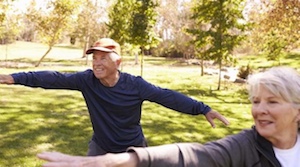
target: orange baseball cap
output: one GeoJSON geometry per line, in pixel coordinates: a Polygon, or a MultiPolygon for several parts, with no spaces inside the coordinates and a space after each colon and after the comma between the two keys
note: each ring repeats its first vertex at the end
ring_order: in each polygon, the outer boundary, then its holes
{"type": "Polygon", "coordinates": [[[120,46],[117,42],[110,38],[102,38],[100,39],[94,43],[94,45],[86,51],[86,54],[92,54],[94,51],[99,50],[97,51],[110,52],[114,52],[120,56],[121,56],[121,51],[120,46]]]}

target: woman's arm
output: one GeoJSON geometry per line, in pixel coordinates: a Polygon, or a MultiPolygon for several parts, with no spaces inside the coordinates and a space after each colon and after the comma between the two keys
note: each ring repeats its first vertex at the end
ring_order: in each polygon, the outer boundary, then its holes
{"type": "Polygon", "coordinates": [[[110,153],[100,156],[74,156],[61,153],[57,152],[44,152],[39,154],[38,153],[38,158],[39,158],[49,162],[43,164],[43,167],[136,167],[138,163],[138,158],[136,154],[137,153],[124,153],[114,154],[110,153]]]}

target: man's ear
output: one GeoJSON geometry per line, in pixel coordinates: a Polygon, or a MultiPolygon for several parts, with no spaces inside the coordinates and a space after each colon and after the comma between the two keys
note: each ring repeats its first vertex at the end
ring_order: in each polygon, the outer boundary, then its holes
{"type": "Polygon", "coordinates": [[[122,59],[119,59],[117,60],[116,61],[117,66],[120,66],[122,59]]]}

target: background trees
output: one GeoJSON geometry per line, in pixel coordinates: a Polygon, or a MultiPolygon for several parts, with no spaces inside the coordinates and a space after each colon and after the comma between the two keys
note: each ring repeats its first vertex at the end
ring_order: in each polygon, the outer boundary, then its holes
{"type": "Polygon", "coordinates": [[[76,20],[72,24],[74,25],[72,30],[71,30],[69,35],[71,39],[75,42],[75,41],[79,43],[79,46],[83,48],[82,57],[86,57],[86,64],[88,64],[88,56],[86,56],[85,52],[98,38],[102,37],[106,37],[108,33],[105,23],[107,19],[107,8],[106,6],[110,4],[104,3],[100,3],[104,1],[100,1],[82,0],[82,2],[80,6],[79,11],[77,17],[75,14],[76,20]]]}
{"type": "Polygon", "coordinates": [[[191,11],[190,9],[192,4],[188,1],[161,0],[159,3],[160,4],[157,8],[158,14],[159,16],[157,21],[156,32],[158,33],[162,40],[158,46],[158,47],[152,50],[152,53],[157,56],[170,57],[184,58],[185,59],[194,58],[194,46],[189,43],[192,37],[185,32],[186,28],[193,27],[193,22],[190,18],[191,11]]]}
{"type": "Polygon", "coordinates": [[[66,0],[48,1],[46,8],[44,9],[41,8],[37,10],[35,1],[34,0],[31,2],[31,6],[28,9],[27,17],[32,24],[34,24],[35,30],[37,30],[38,31],[39,39],[44,43],[48,45],[48,49],[38,62],[37,61],[36,67],[39,66],[42,61],[51,50],[53,46],[59,42],[62,38],[63,32],[64,34],[64,29],[66,29],[70,26],[70,22],[72,18],[72,14],[77,10],[78,4],[71,0],[66,0]]]}
{"type": "Polygon", "coordinates": [[[120,42],[120,44],[131,43],[135,48],[139,48],[141,52],[141,77],[143,73],[143,56],[145,50],[149,50],[151,46],[155,46],[158,42],[158,38],[155,32],[154,33],[154,28],[156,24],[157,14],[155,8],[159,5],[151,0],[118,0],[114,5],[109,15],[111,21],[108,25],[111,31],[111,37],[116,40],[120,42]]]}
{"type": "Polygon", "coordinates": [[[255,49],[258,55],[264,56],[269,60],[274,60],[280,64],[280,56],[298,47],[299,43],[299,1],[287,0],[272,1],[268,0],[206,0],[112,0],[79,0],[75,3],[70,0],[47,0],[43,1],[27,0],[2,0],[0,4],[0,35],[1,43],[5,44],[18,40],[22,40],[45,43],[50,47],[36,65],[40,64],[43,59],[55,44],[68,41],[75,47],[83,48],[82,57],[85,57],[85,50],[97,39],[101,37],[112,37],[123,46],[123,54],[136,56],[135,63],[143,62],[138,60],[138,54],[141,48],[152,56],[173,57],[184,59],[196,58],[201,66],[203,76],[205,61],[211,61],[218,64],[219,70],[228,65],[235,65],[236,61],[233,51],[237,49],[242,39],[247,38],[246,47],[255,49]],[[15,5],[20,3],[28,9],[23,12],[15,5]]]}
{"type": "Polygon", "coordinates": [[[252,29],[251,36],[253,43],[254,47],[262,54],[266,56],[267,60],[272,60],[280,64],[280,60],[284,53],[289,52],[295,48],[299,47],[300,27],[299,23],[300,19],[300,1],[290,0],[278,0],[273,2],[265,1],[261,4],[261,8],[264,9],[262,13],[252,13],[251,21],[257,25],[252,29]]]}
{"type": "Polygon", "coordinates": [[[158,5],[151,0],[137,0],[136,7],[133,11],[132,20],[128,23],[130,24],[129,29],[129,39],[131,40],[127,41],[135,46],[138,46],[141,50],[141,76],[143,75],[143,71],[144,57],[145,51],[150,49],[150,47],[156,47],[157,44],[159,39],[154,31],[154,28],[156,24],[157,16],[155,9],[158,5]]]}
{"type": "Polygon", "coordinates": [[[219,77],[218,90],[220,89],[221,77],[221,71],[222,67],[228,63],[234,64],[234,60],[232,56],[232,52],[235,47],[240,43],[244,36],[243,32],[245,29],[246,25],[243,21],[241,1],[235,0],[201,0],[199,1],[195,1],[195,4],[193,8],[193,13],[192,17],[195,21],[196,27],[192,29],[188,29],[188,32],[194,36],[194,42],[201,59],[214,60],[218,64],[219,70],[219,77]]]}
{"type": "Polygon", "coordinates": [[[109,18],[109,20],[107,24],[107,26],[109,30],[109,36],[119,42],[122,48],[122,53],[127,54],[135,55],[135,64],[138,64],[138,56],[139,48],[136,46],[132,45],[129,43],[130,39],[130,24],[133,20],[132,17],[134,9],[135,11],[136,5],[136,1],[130,0],[117,0],[111,7],[108,14],[109,18]]]}
{"type": "Polygon", "coordinates": [[[20,26],[19,22],[18,21],[21,17],[20,13],[13,7],[13,0],[0,0],[0,44],[4,44],[13,42],[20,32],[19,26],[20,26]]]}

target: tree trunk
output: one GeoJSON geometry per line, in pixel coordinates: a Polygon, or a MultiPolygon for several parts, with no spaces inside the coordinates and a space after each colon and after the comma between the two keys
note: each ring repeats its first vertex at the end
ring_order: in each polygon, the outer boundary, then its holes
{"type": "Polygon", "coordinates": [[[201,62],[201,76],[204,76],[204,61],[202,57],[201,62]]]}
{"type": "Polygon", "coordinates": [[[89,35],[87,35],[84,43],[83,49],[82,58],[86,58],[86,63],[84,64],[88,65],[88,55],[86,55],[86,51],[90,46],[90,41],[89,43],[90,38],[89,35]]]}
{"type": "Polygon", "coordinates": [[[38,62],[35,66],[36,67],[38,67],[43,60],[51,50],[53,46],[54,45],[50,45],[47,51],[46,52],[38,62]]]}
{"type": "Polygon", "coordinates": [[[221,73],[222,63],[221,59],[218,60],[219,66],[219,75],[218,86],[217,90],[220,90],[221,84],[221,73]]]}
{"type": "Polygon", "coordinates": [[[141,56],[141,78],[143,76],[143,72],[144,58],[144,53],[142,51],[141,56]]]}
{"type": "Polygon", "coordinates": [[[135,65],[138,65],[138,53],[135,53],[135,65]]]}

